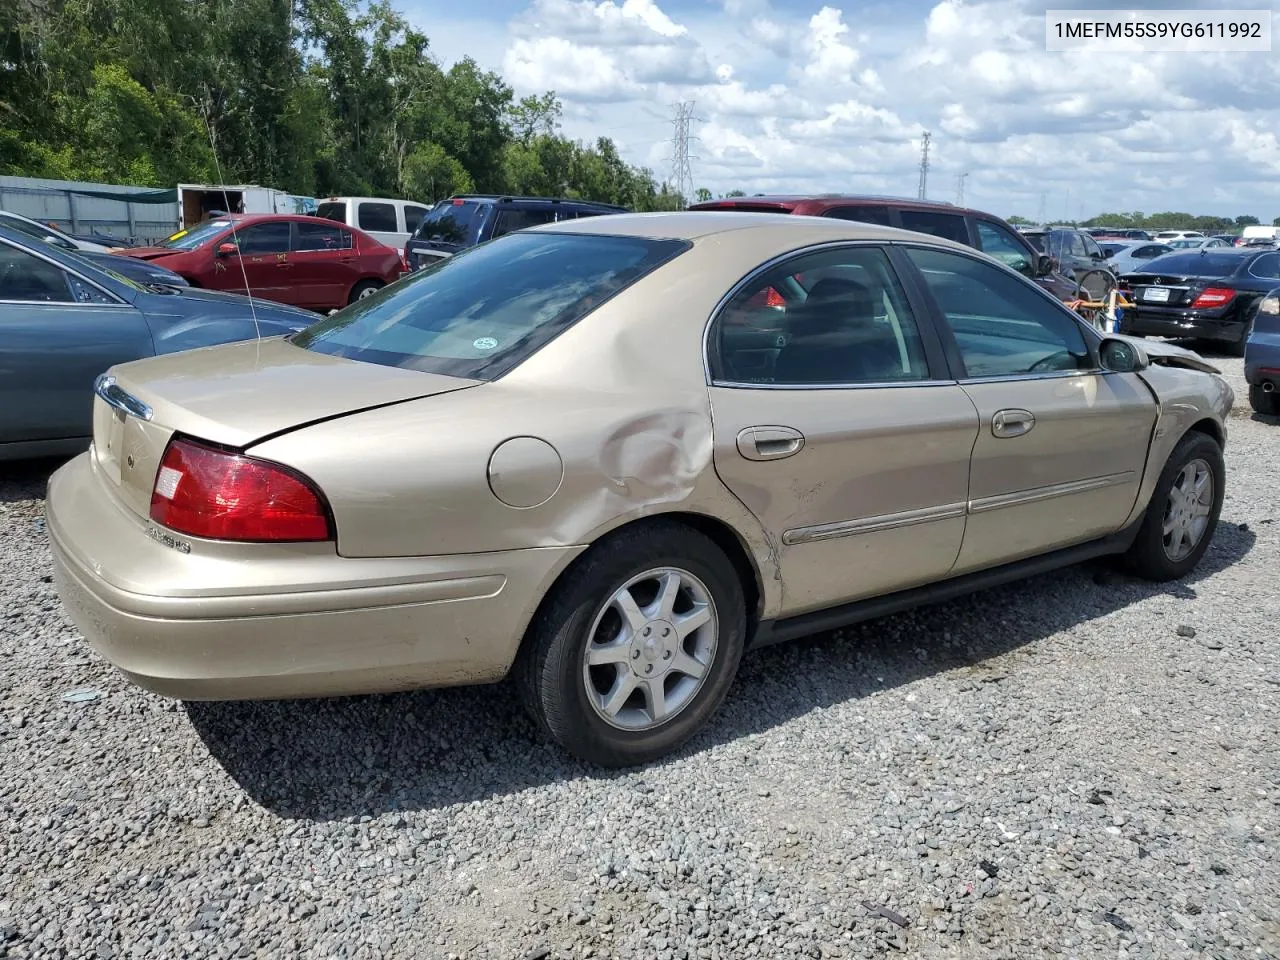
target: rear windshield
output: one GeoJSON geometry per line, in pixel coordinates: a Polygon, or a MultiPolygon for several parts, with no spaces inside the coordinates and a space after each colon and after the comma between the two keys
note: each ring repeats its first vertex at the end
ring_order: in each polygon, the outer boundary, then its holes
{"type": "Polygon", "coordinates": [[[1195,252],[1176,252],[1163,255],[1149,261],[1142,267],[1141,272],[1186,276],[1216,277],[1233,275],[1247,259],[1236,253],[1218,253],[1210,251],[1197,251],[1195,252]]]}
{"type": "Polygon", "coordinates": [[[455,244],[468,244],[476,242],[484,214],[483,205],[475,201],[452,200],[439,203],[424,218],[415,235],[417,239],[455,244]]]}
{"type": "Polygon", "coordinates": [[[345,224],[347,222],[346,211],[346,202],[338,202],[330,201],[318,203],[315,215],[320,218],[329,220],[345,224]]]}
{"type": "Polygon", "coordinates": [[[605,301],[688,248],[687,241],[537,232],[512,234],[441,261],[342,310],[297,334],[292,341],[302,348],[349,359],[471,379],[494,380],[524,360],[605,301]]]}

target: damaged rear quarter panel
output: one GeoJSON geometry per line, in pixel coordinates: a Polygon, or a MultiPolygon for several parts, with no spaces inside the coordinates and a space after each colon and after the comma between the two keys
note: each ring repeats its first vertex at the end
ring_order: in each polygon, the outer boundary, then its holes
{"type": "Polygon", "coordinates": [[[690,252],[683,268],[640,281],[552,342],[532,359],[497,381],[459,392],[411,401],[325,422],[271,439],[250,449],[252,453],[290,465],[314,480],[328,498],[335,518],[340,554],[354,557],[443,555],[589,544],[628,522],[664,513],[685,512],[716,519],[732,529],[757,570],[761,616],[771,616],[780,598],[780,587],[769,571],[770,548],[759,523],[721,483],[712,465],[712,426],[701,352],[702,330],[719,294],[737,280],[741,268],[728,266],[722,288],[690,252]],[[501,443],[513,437],[537,437],[555,448],[563,465],[563,479],[551,499],[533,507],[507,507],[490,489],[487,472],[490,456],[501,443]]]}

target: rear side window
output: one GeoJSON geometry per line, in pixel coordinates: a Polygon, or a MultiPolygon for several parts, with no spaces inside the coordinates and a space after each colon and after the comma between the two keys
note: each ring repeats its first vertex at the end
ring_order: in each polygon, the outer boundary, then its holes
{"type": "Polygon", "coordinates": [[[1254,277],[1262,279],[1280,279],[1280,255],[1274,254],[1267,254],[1254,261],[1250,268],[1250,272],[1254,277]]]}
{"type": "Polygon", "coordinates": [[[297,252],[305,252],[335,250],[349,250],[352,246],[352,236],[350,232],[339,227],[316,223],[294,222],[295,229],[293,250],[297,252]]]}
{"type": "Polygon", "coordinates": [[[361,202],[358,207],[359,227],[364,230],[378,232],[398,232],[398,226],[395,205],[388,203],[361,202]]]}
{"type": "Polygon", "coordinates": [[[927,211],[905,209],[900,212],[901,222],[904,229],[933,235],[967,245],[971,245],[964,218],[958,215],[927,211]]]}
{"type": "Polygon", "coordinates": [[[555,209],[504,209],[499,212],[493,233],[493,238],[497,238],[516,231],[541,224],[553,222],[556,213],[555,209]]]}
{"type": "Polygon", "coordinates": [[[422,207],[414,205],[406,205],[404,208],[405,224],[405,230],[411,234],[416,232],[428,210],[422,207]]]}
{"type": "Polygon", "coordinates": [[[317,217],[343,223],[347,223],[347,217],[346,210],[347,206],[345,202],[338,202],[331,201],[318,204],[316,212],[317,217]]]}
{"type": "Polygon", "coordinates": [[[429,267],[313,325],[293,338],[295,345],[321,353],[361,361],[471,379],[494,380],[538,351],[549,341],[614,295],[690,247],[686,241],[591,235],[522,233],[469,249],[429,267]]]}
{"type": "Polygon", "coordinates": [[[834,208],[824,215],[828,217],[886,226],[892,226],[890,208],[883,206],[845,206],[834,208]]]}
{"type": "Polygon", "coordinates": [[[425,216],[416,234],[416,239],[459,245],[465,245],[476,241],[480,227],[484,220],[484,209],[482,204],[472,201],[453,200],[440,203],[425,216]]]}

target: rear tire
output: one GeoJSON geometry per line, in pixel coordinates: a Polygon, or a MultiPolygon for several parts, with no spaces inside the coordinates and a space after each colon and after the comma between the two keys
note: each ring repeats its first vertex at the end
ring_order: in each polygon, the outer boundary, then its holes
{"type": "Polygon", "coordinates": [[[1170,456],[1157,483],[1138,533],[1125,558],[1128,568],[1140,577],[1156,582],[1165,582],[1181,578],[1195,568],[1207,550],[1215,532],[1224,498],[1225,472],[1222,449],[1214,439],[1197,431],[1191,431],[1181,439],[1170,456]],[[1207,475],[1209,490],[1204,489],[1203,480],[1207,475]]]}
{"type": "Polygon", "coordinates": [[[352,290],[348,302],[350,304],[369,296],[375,293],[384,286],[381,282],[372,280],[366,280],[356,284],[352,290]]]}
{"type": "Polygon", "coordinates": [[[1280,416],[1280,392],[1264,392],[1261,385],[1250,385],[1249,390],[1249,402],[1252,409],[1258,414],[1266,416],[1280,416]]]}
{"type": "Polygon", "coordinates": [[[743,588],[732,562],[710,539],[676,521],[656,520],[625,529],[592,547],[555,586],[531,624],[513,673],[524,704],[541,731],[581,760],[611,768],[646,763],[675,751],[700,730],[720,707],[736,673],[745,643],[746,615],[743,588]]]}

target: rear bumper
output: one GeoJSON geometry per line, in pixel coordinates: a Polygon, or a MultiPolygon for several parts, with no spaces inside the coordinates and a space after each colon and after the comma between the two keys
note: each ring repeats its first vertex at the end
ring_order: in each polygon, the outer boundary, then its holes
{"type": "Polygon", "coordinates": [[[556,576],[583,548],[569,547],[438,557],[356,559],[339,557],[331,545],[224,545],[197,541],[187,554],[151,539],[147,522],[127,512],[99,482],[87,453],[63,466],[50,478],[46,511],[57,589],[71,618],[94,649],[141,687],[176,698],[225,700],[340,695],[497,681],[507,673],[533,611],[556,576]]]}
{"type": "Polygon", "coordinates": [[[1251,386],[1271,383],[1280,388],[1280,333],[1268,333],[1262,334],[1254,332],[1247,346],[1244,361],[1244,373],[1246,382],[1251,386]]]}
{"type": "Polygon", "coordinates": [[[1225,321],[1177,311],[1155,311],[1139,307],[1125,309],[1120,322],[1119,333],[1180,338],[1192,338],[1237,343],[1244,335],[1244,324],[1237,321],[1225,321]]]}

